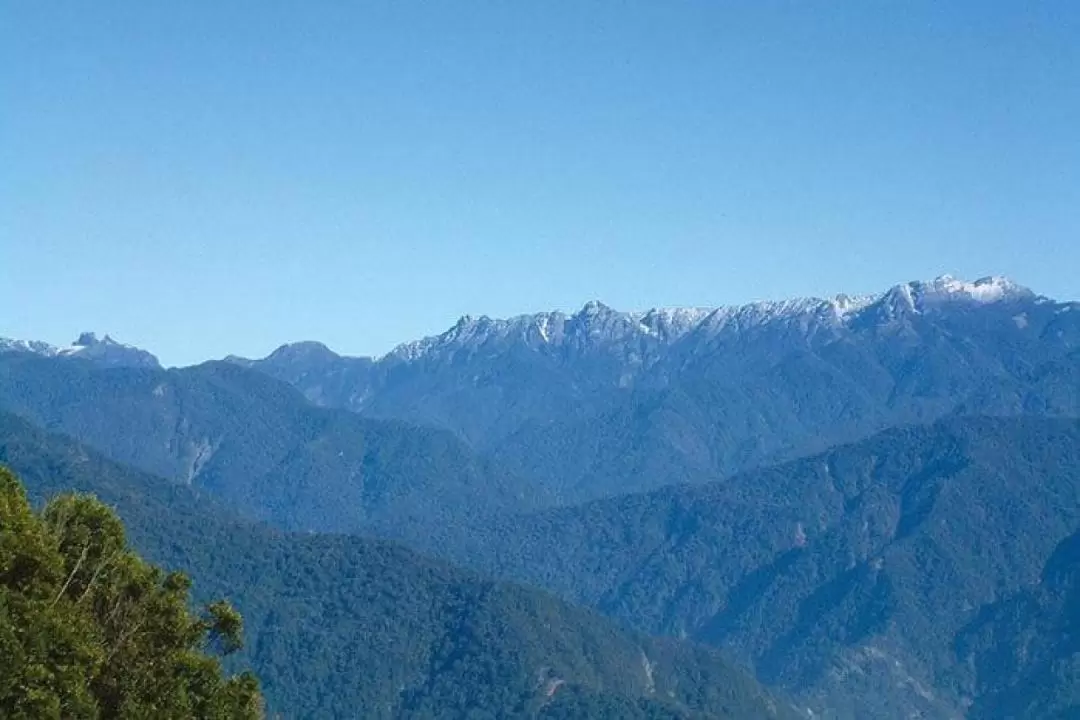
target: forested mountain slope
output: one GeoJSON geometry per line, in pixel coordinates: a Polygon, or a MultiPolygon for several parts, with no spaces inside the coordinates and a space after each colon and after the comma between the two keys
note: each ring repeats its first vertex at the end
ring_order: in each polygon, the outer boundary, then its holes
{"type": "MultiPolygon", "coordinates": [[[[970,666],[954,645],[983,607],[1037,584],[1056,546],[1080,525],[1080,421],[1037,418],[956,418],[933,425],[886,431],[870,439],[798,461],[701,486],[685,486],[516,517],[493,529],[491,536],[458,548],[459,557],[492,571],[545,586],[650,632],[690,638],[722,646],[754,667],[760,680],[784,687],[818,709],[830,708],[846,717],[904,717],[914,708],[930,717],[953,717],[989,687],[988,666],[970,666]]],[[[1041,642],[1054,643],[1057,630],[1048,625],[1041,642]]]]}
{"type": "Polygon", "coordinates": [[[1052,302],[999,278],[971,283],[941,279],[901,285],[873,298],[793,301],[732,308],[620,313],[594,302],[574,316],[544,314],[507,320],[469,319],[443,335],[405,346],[381,359],[343,358],[314,343],[286,346],[265,360],[206,364],[186,369],[103,368],[70,354],[44,357],[14,346],[0,353],[0,406],[89,443],[116,459],[211,492],[235,508],[292,529],[345,531],[379,528],[386,532],[432,519],[449,526],[480,514],[527,510],[687,483],[714,482],[734,472],[818,451],[886,429],[956,415],[1080,415],[1080,312],[1076,304],[1052,302]],[[368,417],[312,408],[284,384],[292,383],[307,399],[368,417]]]}
{"type": "Polygon", "coordinates": [[[92,492],[116,509],[127,525],[133,544],[156,562],[191,573],[198,597],[227,596],[245,617],[247,646],[242,658],[259,674],[270,709],[286,716],[404,718],[468,717],[751,718],[794,717],[784,704],[775,702],[748,676],[732,668],[713,651],[673,641],[655,640],[624,630],[586,610],[573,608],[543,592],[486,580],[387,543],[346,536],[288,535],[233,517],[184,487],[114,463],[64,437],[49,435],[6,413],[0,416],[0,461],[19,473],[37,502],[63,491],[92,492]]]}
{"type": "Polygon", "coordinates": [[[389,527],[387,532],[475,521],[497,511],[541,505],[531,489],[494,469],[448,432],[387,421],[365,419],[349,412],[312,407],[296,390],[277,380],[225,363],[210,363],[186,369],[103,368],[76,358],[44,358],[28,353],[0,353],[0,410],[12,411],[43,427],[68,434],[115,459],[210,494],[242,514],[294,530],[348,532],[389,527]]]}
{"type": "Polygon", "coordinates": [[[1019,592],[984,608],[957,638],[956,648],[962,660],[975,666],[979,680],[979,695],[969,714],[971,718],[1028,717],[1065,720],[1080,716],[1080,533],[1079,529],[1059,544],[1046,564],[1038,583],[1025,587],[1019,592]]]}
{"type": "Polygon", "coordinates": [[[929,282],[906,283],[872,297],[796,300],[717,309],[678,309],[626,314],[593,302],[572,316],[549,312],[502,320],[466,317],[444,334],[405,345],[380,359],[340,357],[316,342],[285,346],[263,360],[229,359],[289,382],[318,404],[445,428],[498,459],[506,469],[531,480],[563,502],[649,490],[669,484],[717,480],[733,472],[865,437],[885,428],[937,420],[950,414],[1030,413],[1080,415],[1080,385],[1054,380],[1076,376],[1080,367],[1080,305],[1046,299],[1001,277],[969,283],[946,277],[929,282]]]}

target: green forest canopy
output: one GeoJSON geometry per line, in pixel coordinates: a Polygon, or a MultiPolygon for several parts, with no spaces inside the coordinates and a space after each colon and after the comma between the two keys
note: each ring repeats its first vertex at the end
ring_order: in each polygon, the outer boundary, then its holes
{"type": "Polygon", "coordinates": [[[236,651],[241,645],[242,623],[240,615],[226,602],[210,603],[201,615],[189,611],[190,580],[180,572],[167,573],[141,559],[128,546],[123,525],[113,511],[90,495],[68,494],[56,497],[38,514],[32,510],[21,482],[10,472],[0,466],[0,716],[7,718],[260,718],[264,713],[257,679],[250,672],[226,678],[217,655],[236,651]]]}

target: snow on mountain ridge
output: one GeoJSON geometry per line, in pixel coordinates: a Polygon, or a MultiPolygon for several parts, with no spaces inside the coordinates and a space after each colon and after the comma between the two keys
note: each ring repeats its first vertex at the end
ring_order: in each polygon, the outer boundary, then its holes
{"type": "Polygon", "coordinates": [[[418,359],[440,348],[476,347],[496,339],[536,340],[540,345],[559,345],[567,339],[569,329],[584,333],[595,340],[614,341],[631,337],[652,338],[666,344],[674,343],[696,329],[715,333],[727,330],[741,330],[801,318],[814,318],[827,323],[844,323],[878,303],[900,301],[916,312],[922,312],[946,303],[965,302],[980,305],[1011,299],[1037,297],[1031,291],[1002,276],[988,276],[970,283],[945,274],[933,280],[898,284],[881,293],[856,296],[839,294],[831,298],[808,297],[716,307],[672,307],[630,312],[616,311],[596,300],[587,303],[576,313],[570,315],[557,311],[521,315],[503,319],[466,315],[444,333],[399,345],[384,357],[408,362],[418,359]]]}
{"type": "Polygon", "coordinates": [[[966,282],[949,275],[944,275],[928,283],[914,283],[910,284],[918,297],[924,305],[930,302],[965,300],[979,304],[993,303],[1003,300],[1023,297],[1034,298],[1034,293],[1002,276],[988,276],[972,282],[966,282]]]}
{"type": "MultiPolygon", "coordinates": [[[[954,303],[982,305],[1017,299],[1046,300],[1003,276],[989,276],[970,282],[944,275],[929,281],[901,283],[877,294],[857,296],[840,294],[828,299],[811,297],[714,307],[666,307],[622,313],[594,299],[573,314],[556,311],[520,315],[504,319],[466,315],[445,332],[399,345],[383,356],[366,358],[368,362],[392,361],[412,362],[443,350],[476,349],[491,342],[521,342],[535,349],[563,347],[569,343],[574,347],[585,348],[631,342],[638,348],[672,345],[693,332],[711,335],[727,331],[735,332],[798,320],[803,328],[840,327],[873,308],[878,310],[871,322],[881,322],[905,313],[923,313],[954,303]]],[[[141,349],[117,342],[107,335],[100,339],[93,333],[83,333],[70,347],[57,347],[44,342],[0,338],[0,352],[24,352],[50,357],[83,357],[105,365],[159,366],[156,357],[141,349]]],[[[330,361],[340,357],[320,342],[284,344],[271,355],[280,361],[330,361]]],[[[230,361],[249,365],[253,362],[230,356],[230,361]]]]}
{"type": "Polygon", "coordinates": [[[68,347],[58,347],[42,341],[29,341],[6,338],[0,338],[0,352],[23,352],[48,357],[75,357],[84,358],[107,366],[160,367],[157,358],[149,352],[134,346],[117,342],[107,334],[99,339],[94,332],[84,332],[68,347]]]}
{"type": "Polygon", "coordinates": [[[31,341],[9,338],[0,338],[0,352],[23,352],[49,356],[54,356],[58,354],[60,349],[42,341],[30,340],[31,341]]]}

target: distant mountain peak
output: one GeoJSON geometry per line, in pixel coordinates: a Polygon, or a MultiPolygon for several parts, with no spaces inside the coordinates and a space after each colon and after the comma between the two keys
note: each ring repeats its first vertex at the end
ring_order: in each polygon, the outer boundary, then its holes
{"type": "Polygon", "coordinates": [[[587,317],[613,313],[617,312],[610,307],[598,300],[591,300],[586,303],[576,315],[587,317]]]}
{"type": "MultiPolygon", "coordinates": [[[[80,334],[79,336],[73,344],[74,346],[87,347],[98,344],[100,342],[97,337],[95,332],[91,332],[87,331],[80,334]]],[[[106,335],[106,340],[111,341],[108,335],[106,335]]]]}
{"type": "Polygon", "coordinates": [[[441,350],[453,351],[465,347],[474,348],[493,340],[519,340],[535,347],[559,345],[578,337],[577,341],[612,342],[637,338],[670,344],[697,330],[712,333],[728,330],[735,331],[798,319],[803,323],[845,324],[877,306],[876,317],[884,319],[910,312],[920,313],[957,303],[984,305],[1011,300],[1036,299],[1034,292],[1002,276],[988,276],[969,282],[950,275],[942,275],[932,280],[903,283],[877,294],[853,296],[841,293],[829,299],[808,297],[715,307],[670,307],[631,312],[618,311],[598,300],[589,300],[575,313],[568,315],[555,311],[497,319],[486,316],[463,315],[447,332],[400,345],[385,356],[408,362],[441,350]]]}
{"type": "Polygon", "coordinates": [[[1029,289],[1018,284],[1003,276],[986,276],[969,283],[950,275],[943,275],[927,283],[912,283],[913,289],[925,298],[947,298],[952,300],[963,299],[978,303],[991,303],[1009,299],[1032,298],[1036,295],[1029,289]]]}
{"type": "Polygon", "coordinates": [[[102,338],[99,338],[96,332],[88,331],[83,331],[71,345],[72,348],[90,348],[102,346],[111,346],[133,350],[139,350],[133,346],[120,343],[115,340],[108,334],[104,334],[102,338]]]}
{"type": "Polygon", "coordinates": [[[691,308],[670,307],[666,308],[654,308],[642,313],[637,314],[637,320],[649,333],[664,339],[672,339],[680,337],[701,324],[704,319],[716,311],[712,308],[691,308]]]}
{"type": "Polygon", "coordinates": [[[0,352],[17,352],[30,353],[46,357],[75,357],[85,359],[102,366],[113,367],[144,367],[159,368],[160,364],[154,355],[135,346],[119,343],[107,334],[100,339],[95,332],[86,331],[81,333],[70,346],[61,348],[39,341],[28,341],[0,338],[0,352]]]}
{"type": "MultiPolygon", "coordinates": [[[[713,307],[657,307],[642,311],[622,312],[596,299],[588,301],[577,312],[548,311],[502,318],[464,314],[442,333],[403,343],[381,357],[345,358],[377,364],[382,362],[405,363],[464,351],[473,353],[483,347],[494,353],[516,343],[544,353],[570,347],[575,353],[625,346],[627,353],[653,352],[672,345],[691,335],[707,338],[723,333],[737,333],[757,328],[790,326],[797,332],[815,333],[819,330],[889,323],[899,318],[965,306],[980,307],[1002,302],[1048,300],[1003,276],[986,276],[970,282],[948,274],[926,281],[913,281],[895,285],[882,292],[863,295],[838,294],[830,298],[804,297],[713,307]]],[[[265,359],[288,363],[331,361],[343,358],[319,342],[285,344],[265,359]]],[[[230,357],[231,361],[250,366],[254,361],[230,357]]]]}
{"type": "Polygon", "coordinates": [[[979,306],[1008,301],[1031,300],[1037,297],[1035,293],[1003,276],[989,276],[970,282],[959,279],[951,275],[942,275],[930,281],[916,281],[893,286],[881,296],[880,301],[891,313],[910,311],[920,313],[943,306],[960,303],[979,306]]]}
{"type": "Polygon", "coordinates": [[[302,341],[281,345],[268,357],[281,360],[334,360],[340,356],[323,343],[316,341],[302,341]]]}
{"type": "Polygon", "coordinates": [[[48,356],[55,356],[59,352],[57,347],[41,341],[29,340],[31,341],[8,338],[0,338],[0,352],[15,352],[30,353],[48,356]]]}

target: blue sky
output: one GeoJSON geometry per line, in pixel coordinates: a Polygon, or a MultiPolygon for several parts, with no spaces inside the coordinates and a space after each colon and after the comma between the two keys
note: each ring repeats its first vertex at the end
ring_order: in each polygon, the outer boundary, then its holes
{"type": "Polygon", "coordinates": [[[381,353],[401,341],[441,331],[462,314],[506,315],[553,308],[573,310],[594,297],[621,309],[739,303],[757,299],[867,291],[947,272],[969,278],[1002,273],[1053,297],[1080,298],[1080,3],[1051,2],[677,2],[163,2],[48,3],[0,0],[0,335],[68,343],[82,329],[106,331],[181,365],[231,353],[263,355],[281,342],[318,338],[343,353],[381,353]]]}

